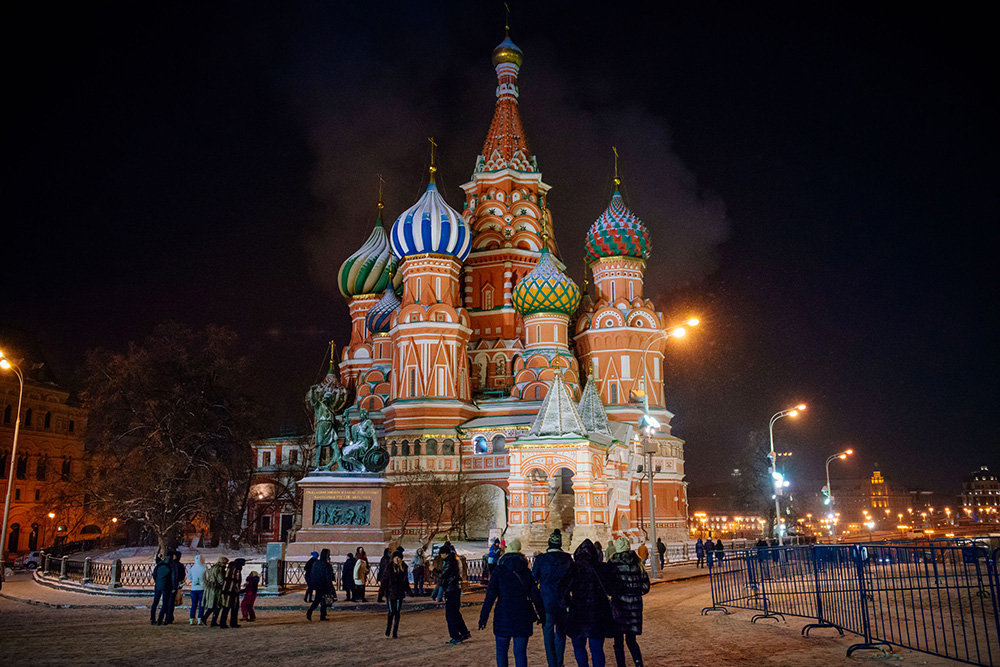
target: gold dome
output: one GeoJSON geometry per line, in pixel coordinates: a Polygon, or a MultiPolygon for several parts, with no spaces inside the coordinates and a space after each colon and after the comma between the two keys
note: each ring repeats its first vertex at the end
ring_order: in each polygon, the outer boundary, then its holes
{"type": "Polygon", "coordinates": [[[511,40],[508,33],[505,38],[495,49],[492,55],[492,61],[495,66],[504,63],[512,63],[519,68],[521,66],[523,58],[523,53],[511,40]]]}

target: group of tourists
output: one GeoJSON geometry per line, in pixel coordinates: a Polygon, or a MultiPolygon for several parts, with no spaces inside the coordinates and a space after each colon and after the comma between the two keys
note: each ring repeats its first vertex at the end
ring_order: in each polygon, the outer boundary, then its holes
{"type": "Polygon", "coordinates": [[[720,538],[714,545],[710,538],[704,540],[700,537],[695,544],[695,550],[697,561],[696,567],[700,568],[704,568],[707,560],[707,565],[711,569],[714,561],[722,562],[724,557],[724,546],[720,538]]]}
{"type": "Polygon", "coordinates": [[[603,667],[605,663],[604,642],[611,637],[617,665],[624,666],[626,645],[637,667],[644,663],[636,637],[642,633],[642,596],[649,591],[650,582],[642,562],[625,537],[615,540],[605,552],[589,539],[583,541],[571,556],[562,550],[562,534],[556,529],[549,537],[547,551],[535,557],[531,570],[517,538],[510,541],[491,574],[479,620],[479,628],[484,630],[495,604],[493,627],[496,643],[496,659],[498,667],[509,666],[508,655],[513,644],[515,667],[527,666],[527,645],[535,624],[542,625],[543,642],[549,667],[563,666],[566,638],[570,638],[575,658],[579,667],[603,667]]]}
{"type": "Polygon", "coordinates": [[[256,621],[254,606],[261,576],[253,570],[244,581],[241,573],[246,561],[238,557],[231,562],[225,557],[221,557],[209,569],[203,564],[201,555],[196,555],[193,566],[187,571],[181,561],[180,551],[169,551],[163,558],[157,557],[153,572],[154,584],[154,599],[150,611],[150,624],[155,625],[166,625],[174,623],[174,609],[183,602],[183,586],[190,581],[190,602],[189,625],[207,625],[226,629],[241,627],[236,617],[239,611],[241,621],[256,621]]]}

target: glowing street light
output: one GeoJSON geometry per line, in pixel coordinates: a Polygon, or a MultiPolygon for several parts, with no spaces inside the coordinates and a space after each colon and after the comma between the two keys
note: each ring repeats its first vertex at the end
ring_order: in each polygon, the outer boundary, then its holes
{"type": "Polygon", "coordinates": [[[7,544],[7,529],[11,500],[11,494],[14,484],[16,454],[17,450],[24,384],[24,377],[17,363],[12,362],[5,357],[2,351],[0,351],[0,369],[13,372],[19,380],[19,393],[12,448],[10,470],[5,498],[2,525],[0,529],[0,582],[4,577],[4,573],[6,569],[4,561],[5,548],[7,544]]]}
{"type": "MultiPolygon", "coordinates": [[[[848,449],[831,456],[827,458],[825,466],[826,470],[826,479],[827,483],[823,490],[825,497],[824,504],[829,505],[833,512],[834,498],[831,486],[829,468],[831,462],[838,459],[843,460],[853,453],[853,449],[848,449]]],[[[834,528],[833,535],[833,541],[837,544],[837,537],[836,528],[834,528]]],[[[867,511],[864,513],[867,515],[867,511]]]]}
{"type": "Polygon", "coordinates": [[[790,416],[794,417],[806,409],[806,404],[799,404],[791,408],[777,412],[772,417],[769,424],[770,444],[770,451],[769,455],[770,463],[770,472],[775,484],[775,491],[773,495],[775,503],[775,531],[777,534],[779,547],[783,545],[783,535],[779,527],[781,518],[779,496],[783,494],[783,489],[789,485],[776,470],[776,456],[774,448],[773,435],[773,427],[775,422],[781,418],[790,416]]]}

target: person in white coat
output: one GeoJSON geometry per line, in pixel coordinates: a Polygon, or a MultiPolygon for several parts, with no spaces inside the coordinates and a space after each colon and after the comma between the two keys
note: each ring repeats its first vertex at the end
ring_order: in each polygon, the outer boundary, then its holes
{"type": "Polygon", "coordinates": [[[189,624],[203,624],[201,617],[203,611],[202,606],[202,600],[204,592],[206,567],[203,565],[201,554],[195,556],[195,561],[188,573],[188,578],[191,583],[190,586],[191,599],[189,624]]]}

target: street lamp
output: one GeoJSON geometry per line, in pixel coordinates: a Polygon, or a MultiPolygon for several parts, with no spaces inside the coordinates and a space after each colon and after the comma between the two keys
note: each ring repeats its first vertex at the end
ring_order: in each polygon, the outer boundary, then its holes
{"type": "MultiPolygon", "coordinates": [[[[830,506],[830,513],[833,513],[834,498],[831,487],[829,468],[830,463],[835,460],[839,459],[843,460],[853,453],[853,449],[848,449],[831,456],[827,458],[825,466],[826,470],[826,479],[827,483],[823,493],[827,496],[824,503],[830,506]]],[[[834,525],[833,534],[833,540],[836,545],[837,537],[836,525],[834,525]]]]}
{"type": "Polygon", "coordinates": [[[12,448],[10,470],[5,500],[2,524],[0,528],[0,582],[3,581],[5,569],[4,557],[7,540],[7,529],[11,499],[11,492],[14,485],[15,466],[19,432],[24,384],[24,377],[17,363],[11,362],[0,351],[0,369],[14,372],[19,381],[19,393],[12,448]]]}
{"type": "Polygon", "coordinates": [[[778,540],[779,546],[783,546],[783,536],[779,528],[781,516],[780,511],[779,496],[782,492],[783,488],[788,485],[783,478],[776,470],[776,456],[774,448],[773,435],[773,428],[774,424],[778,419],[789,416],[794,417],[806,409],[806,404],[800,404],[795,407],[780,411],[774,414],[771,419],[769,424],[770,444],[770,471],[775,487],[774,499],[775,503],[775,531],[778,535],[778,540]]]}
{"type": "MultiPolygon", "coordinates": [[[[50,527],[56,515],[54,512],[50,511],[47,515],[49,521],[50,527]]],[[[55,538],[56,532],[53,528],[52,532],[53,540],[53,547],[55,544],[55,538]]],[[[42,537],[43,545],[44,543],[44,532],[42,537]]]]}
{"type": "MultiPolygon", "coordinates": [[[[642,386],[638,391],[634,390],[631,392],[634,398],[640,400],[643,408],[643,414],[640,418],[638,424],[643,437],[643,450],[647,457],[648,498],[650,530],[649,534],[652,548],[655,550],[657,546],[655,519],[653,471],[653,454],[657,452],[657,447],[652,438],[659,429],[661,425],[659,421],[649,414],[648,395],[646,389],[648,382],[646,371],[646,355],[652,343],[660,337],[666,338],[675,337],[679,338],[686,335],[686,330],[684,326],[677,326],[656,331],[648,340],[642,352],[641,369],[642,386]]],[[[658,556],[650,559],[651,564],[650,573],[652,578],[658,578],[660,574],[659,561],[658,556]]],[[[691,317],[684,324],[690,327],[697,326],[699,322],[698,318],[691,317]]]]}

